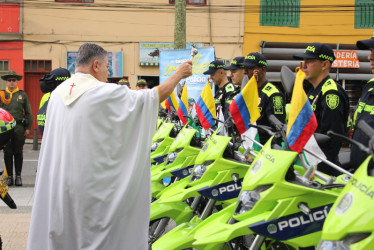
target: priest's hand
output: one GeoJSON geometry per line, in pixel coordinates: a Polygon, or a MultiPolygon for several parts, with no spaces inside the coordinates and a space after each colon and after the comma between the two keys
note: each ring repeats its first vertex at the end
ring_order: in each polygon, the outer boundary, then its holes
{"type": "Polygon", "coordinates": [[[29,129],[25,129],[24,136],[26,137],[30,134],[30,130],[29,129]]]}
{"type": "Polygon", "coordinates": [[[175,73],[176,74],[180,75],[181,79],[187,78],[188,77],[192,75],[192,61],[190,60],[183,62],[177,69],[175,73]]]}

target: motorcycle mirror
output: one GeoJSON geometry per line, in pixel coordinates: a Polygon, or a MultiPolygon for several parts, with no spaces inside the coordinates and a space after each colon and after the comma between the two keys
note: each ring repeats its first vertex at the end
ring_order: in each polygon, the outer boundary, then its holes
{"type": "Polygon", "coordinates": [[[295,75],[288,66],[283,65],[281,68],[280,76],[281,78],[281,82],[286,93],[287,97],[291,98],[294,84],[296,76],[295,75]]]}

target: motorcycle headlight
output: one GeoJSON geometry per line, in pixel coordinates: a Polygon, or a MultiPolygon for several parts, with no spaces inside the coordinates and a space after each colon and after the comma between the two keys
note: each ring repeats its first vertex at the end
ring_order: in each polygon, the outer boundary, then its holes
{"type": "Polygon", "coordinates": [[[235,215],[241,214],[251,210],[260,199],[260,193],[270,188],[273,185],[266,185],[258,187],[254,190],[250,190],[250,191],[243,190],[240,192],[237,204],[235,211],[235,215]]]}
{"type": "Polygon", "coordinates": [[[179,152],[184,149],[182,148],[168,154],[167,156],[165,165],[168,165],[174,162],[178,155],[178,151],[179,152]]]}
{"type": "Polygon", "coordinates": [[[358,234],[353,234],[349,235],[342,240],[338,241],[333,241],[321,240],[317,248],[319,250],[337,250],[335,249],[344,250],[349,250],[351,245],[360,241],[361,241],[366,238],[371,234],[369,233],[360,233],[358,234]]]}
{"type": "Polygon", "coordinates": [[[152,143],[151,146],[151,153],[155,151],[156,151],[156,150],[159,146],[161,141],[163,141],[163,139],[161,139],[157,140],[157,141],[152,143]]]}
{"type": "Polygon", "coordinates": [[[206,171],[206,167],[212,163],[214,161],[207,161],[202,164],[198,165],[195,166],[192,172],[192,175],[190,181],[191,182],[195,181],[201,178],[202,176],[206,171]]]}
{"type": "Polygon", "coordinates": [[[159,143],[157,142],[153,142],[151,146],[151,152],[157,151],[155,150],[159,147],[159,143]]]}

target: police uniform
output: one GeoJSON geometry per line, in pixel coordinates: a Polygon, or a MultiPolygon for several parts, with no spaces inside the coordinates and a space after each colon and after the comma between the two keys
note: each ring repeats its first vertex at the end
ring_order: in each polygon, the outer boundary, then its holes
{"type": "MultiPolygon", "coordinates": [[[[347,94],[340,84],[335,83],[335,81],[328,76],[315,88],[313,88],[308,92],[308,97],[311,104],[317,120],[318,126],[315,132],[325,134],[330,130],[339,134],[345,134],[347,121],[349,112],[349,100],[347,94]]],[[[338,159],[338,154],[341,147],[341,143],[339,140],[332,138],[329,142],[321,147],[328,160],[340,166],[338,159]]],[[[318,165],[318,170],[319,170],[327,174],[333,175],[340,174],[335,170],[323,162],[318,165]]]]}
{"type": "MultiPolygon", "coordinates": [[[[357,125],[359,120],[364,120],[369,125],[374,128],[374,77],[364,86],[362,93],[358,106],[353,119],[354,126],[357,125]]],[[[363,152],[356,146],[352,143],[351,152],[351,166],[356,169],[360,166],[362,162],[366,159],[368,155],[364,152],[363,152]]],[[[352,138],[357,141],[368,147],[368,142],[369,138],[363,133],[359,129],[355,129],[352,138]]]]}
{"type": "Polygon", "coordinates": [[[31,129],[32,123],[32,113],[30,103],[26,93],[21,90],[14,92],[11,96],[6,90],[2,90],[0,95],[4,96],[8,101],[11,97],[10,103],[6,104],[2,102],[0,105],[2,108],[6,110],[13,116],[16,121],[16,125],[14,129],[14,135],[10,142],[5,146],[4,151],[4,160],[7,170],[9,177],[13,176],[13,155],[14,157],[14,163],[16,174],[16,176],[21,176],[23,160],[23,148],[25,141],[25,137],[24,135],[25,129],[31,129]]]}
{"type": "Polygon", "coordinates": [[[229,106],[232,102],[233,98],[240,92],[240,89],[230,82],[227,82],[223,87],[218,89],[215,94],[214,98],[217,112],[218,114],[219,108],[220,107],[222,107],[222,112],[224,115],[225,121],[227,117],[229,112],[229,106]]]}
{"type": "Polygon", "coordinates": [[[51,93],[49,92],[45,94],[44,94],[40,102],[38,114],[37,112],[37,121],[40,133],[43,137],[45,123],[46,115],[47,108],[50,96],[51,93]]]}
{"type": "MultiPolygon", "coordinates": [[[[271,83],[266,81],[258,90],[259,96],[259,103],[258,107],[261,115],[259,119],[255,122],[260,125],[272,126],[268,118],[269,115],[274,115],[280,122],[285,123],[286,114],[285,105],[285,100],[284,96],[281,91],[271,83]]],[[[259,135],[261,144],[265,144],[270,137],[266,132],[259,130],[259,135]]]]}

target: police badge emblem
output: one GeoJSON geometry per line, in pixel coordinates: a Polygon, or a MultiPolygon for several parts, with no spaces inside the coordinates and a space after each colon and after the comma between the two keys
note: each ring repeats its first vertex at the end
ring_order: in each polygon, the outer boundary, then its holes
{"type": "Polygon", "coordinates": [[[274,110],[274,114],[283,114],[283,100],[281,96],[275,96],[273,99],[274,110]]]}
{"type": "Polygon", "coordinates": [[[331,109],[335,109],[339,104],[339,97],[337,95],[333,94],[328,94],[326,97],[326,102],[327,106],[331,109]]]}

